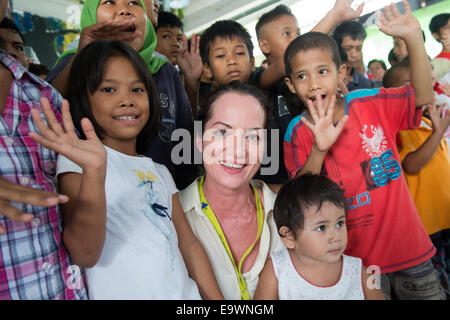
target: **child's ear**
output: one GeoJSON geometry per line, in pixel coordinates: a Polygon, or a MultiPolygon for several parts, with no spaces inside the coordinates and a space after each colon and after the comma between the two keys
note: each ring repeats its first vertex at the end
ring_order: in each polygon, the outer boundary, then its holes
{"type": "Polygon", "coordinates": [[[338,76],[340,81],[344,81],[345,78],[347,73],[347,66],[344,62],[344,64],[340,64],[342,65],[340,66],[338,72],[338,76]]]}
{"type": "Polygon", "coordinates": [[[284,79],[286,84],[288,87],[291,93],[292,93],[296,95],[295,87],[293,85],[293,83],[292,83],[290,78],[289,77],[285,77],[284,79]]]}
{"type": "Polygon", "coordinates": [[[268,42],[264,39],[259,39],[258,42],[258,44],[263,54],[267,56],[268,55],[270,54],[270,46],[268,42]]]}
{"type": "Polygon", "coordinates": [[[441,38],[439,33],[434,32],[433,34],[432,32],[432,35],[435,39],[436,41],[441,42],[440,39],[441,38]]]}
{"type": "Polygon", "coordinates": [[[282,226],[279,230],[280,237],[281,239],[288,249],[294,249],[296,244],[296,241],[294,233],[287,227],[286,226],[282,226]]]}
{"type": "Polygon", "coordinates": [[[203,71],[206,78],[210,81],[214,80],[213,79],[213,74],[211,69],[209,65],[207,64],[209,63],[205,63],[203,66],[203,71]]]}
{"type": "Polygon", "coordinates": [[[254,72],[255,70],[255,61],[254,56],[252,59],[251,57],[250,64],[250,72],[254,72]]]}

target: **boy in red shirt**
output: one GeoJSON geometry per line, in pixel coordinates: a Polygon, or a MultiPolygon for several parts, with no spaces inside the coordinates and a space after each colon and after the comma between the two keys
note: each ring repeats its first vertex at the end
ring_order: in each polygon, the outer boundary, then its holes
{"type": "Polygon", "coordinates": [[[404,0],[405,14],[400,14],[395,4],[384,9],[385,17],[380,13],[379,29],[388,35],[402,38],[406,42],[411,60],[411,85],[390,89],[380,88],[354,91],[344,97],[338,90],[338,83],[345,75],[345,67],[341,66],[337,44],[326,35],[315,33],[306,34],[293,41],[286,51],[285,60],[288,88],[308,106],[308,111],[292,120],[286,132],[284,144],[286,166],[291,177],[308,172],[325,174],[344,188],[348,207],[346,220],[349,241],[345,254],[362,258],[365,266],[372,266],[388,276],[382,277],[382,290],[390,298],[391,285],[399,299],[446,299],[430,260],[436,250],[423,227],[402,174],[395,138],[400,129],[416,128],[420,121],[421,113],[420,107],[433,101],[430,66],[424,47],[420,24],[412,14],[408,3],[404,0]]]}

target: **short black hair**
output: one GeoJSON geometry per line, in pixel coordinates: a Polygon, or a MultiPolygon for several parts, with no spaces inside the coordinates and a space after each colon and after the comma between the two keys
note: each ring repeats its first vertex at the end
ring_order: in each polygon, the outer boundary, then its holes
{"type": "Polygon", "coordinates": [[[336,42],[338,45],[342,45],[343,38],[346,36],[350,36],[353,40],[364,40],[366,37],[366,32],[362,24],[356,21],[347,21],[337,26],[333,33],[333,37],[336,42]]]}
{"type": "Polygon", "coordinates": [[[339,45],[338,44],[338,48],[341,61],[341,64],[346,64],[348,61],[348,57],[347,53],[343,47],[339,45]]]}
{"type": "Polygon", "coordinates": [[[16,24],[10,19],[6,17],[4,17],[2,21],[0,23],[0,29],[9,29],[18,34],[20,37],[23,43],[25,44],[25,41],[23,36],[19,30],[16,24]]]}
{"type": "Polygon", "coordinates": [[[202,122],[202,129],[204,132],[205,125],[208,120],[212,117],[212,107],[219,98],[226,93],[233,92],[254,97],[262,106],[265,118],[264,128],[267,128],[268,120],[269,116],[269,112],[267,99],[265,95],[260,89],[253,85],[247,83],[243,83],[238,80],[234,80],[228,84],[219,87],[215,90],[210,93],[202,102],[200,106],[199,112],[197,116],[197,120],[202,122]]]}
{"type": "Polygon", "coordinates": [[[183,24],[179,17],[174,14],[170,12],[164,11],[159,11],[157,25],[155,29],[155,33],[160,27],[176,27],[180,28],[183,33],[183,24]]]}
{"type": "Polygon", "coordinates": [[[115,41],[104,40],[92,42],[76,55],[70,70],[68,99],[71,107],[70,110],[74,124],[83,139],[86,138],[81,127],[81,122],[82,118],[87,118],[92,122],[95,131],[101,140],[105,132],[95,119],[89,103],[89,93],[92,94],[100,85],[103,79],[104,70],[104,66],[109,58],[118,56],[123,57],[130,61],[134,67],[140,79],[144,84],[148,95],[149,105],[149,119],[137,137],[136,148],[137,152],[142,154],[146,149],[151,141],[159,132],[161,109],[160,101],[154,81],[148,68],[139,53],[127,44],[121,41],[115,41]]]}
{"type": "Polygon", "coordinates": [[[379,59],[374,59],[370,61],[369,60],[368,66],[369,68],[371,64],[374,63],[380,63],[380,64],[385,71],[387,70],[387,69],[386,65],[384,61],[379,59]]]}
{"type": "Polygon", "coordinates": [[[250,58],[253,59],[253,45],[251,37],[249,33],[242,25],[237,22],[230,20],[221,20],[216,22],[206,29],[202,34],[200,40],[200,53],[202,60],[203,64],[208,63],[206,64],[210,65],[209,56],[210,45],[214,42],[216,38],[229,39],[233,39],[233,37],[237,37],[241,39],[245,44],[248,50],[250,58]]]}
{"type": "Polygon", "coordinates": [[[303,51],[308,51],[314,49],[320,49],[327,50],[330,52],[332,59],[335,64],[338,70],[341,64],[341,60],[338,47],[335,41],[331,37],[326,34],[318,32],[308,32],[298,37],[291,42],[287,48],[284,57],[285,66],[286,72],[286,76],[290,78],[291,72],[291,62],[294,56],[303,51]]]}
{"type": "Polygon", "coordinates": [[[411,69],[410,68],[410,57],[406,57],[394,65],[388,70],[386,72],[383,77],[383,87],[387,88],[396,87],[397,85],[397,75],[399,70],[411,69]]]}
{"type": "Polygon", "coordinates": [[[279,17],[282,16],[287,15],[291,16],[295,18],[295,17],[289,7],[288,7],[284,5],[278,5],[278,6],[271,10],[263,14],[259,19],[257,23],[255,29],[258,40],[260,37],[260,31],[263,26],[273,21],[279,17]]]}
{"type": "Polygon", "coordinates": [[[347,211],[346,204],[346,199],[343,190],[332,180],[325,176],[306,173],[288,181],[281,188],[278,193],[274,204],[273,213],[274,218],[278,231],[283,226],[287,227],[296,237],[297,231],[303,229],[304,225],[304,214],[307,209],[317,206],[319,210],[324,202],[330,202],[337,207],[347,211]]]}
{"type": "Polygon", "coordinates": [[[430,22],[429,27],[430,32],[432,33],[436,33],[440,34],[440,29],[445,26],[448,22],[450,18],[450,13],[442,13],[444,14],[439,14],[433,17],[430,22]]]}

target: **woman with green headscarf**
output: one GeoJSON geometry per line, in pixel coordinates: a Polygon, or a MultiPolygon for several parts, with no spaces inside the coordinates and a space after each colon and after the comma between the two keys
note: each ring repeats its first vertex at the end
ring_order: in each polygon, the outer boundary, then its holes
{"type": "Polygon", "coordinates": [[[118,0],[113,1],[105,0],[87,0],[83,7],[80,21],[81,33],[78,48],[64,53],[60,58],[55,67],[46,78],[63,96],[67,97],[70,87],[68,76],[74,56],[88,44],[97,40],[122,40],[138,51],[146,63],[153,76],[160,98],[162,110],[162,118],[160,132],[144,155],[151,158],[155,162],[163,164],[169,169],[179,190],[185,189],[198,175],[198,169],[192,164],[186,164],[174,165],[171,160],[171,153],[175,144],[171,141],[172,132],[176,129],[186,129],[191,133],[193,129],[193,119],[190,104],[180,77],[176,69],[166,60],[153,55],[156,44],[156,35],[152,24],[146,13],[144,1],[118,0]]]}

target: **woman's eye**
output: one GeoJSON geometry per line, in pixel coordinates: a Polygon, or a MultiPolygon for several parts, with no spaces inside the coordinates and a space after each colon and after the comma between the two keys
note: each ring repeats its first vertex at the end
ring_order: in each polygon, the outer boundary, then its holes
{"type": "Polygon", "coordinates": [[[255,134],[249,134],[248,136],[247,134],[247,139],[252,142],[258,142],[260,139],[259,135],[255,134]]]}
{"type": "Polygon", "coordinates": [[[324,231],[325,230],[325,226],[323,225],[320,226],[315,229],[320,232],[324,231]]]}
{"type": "Polygon", "coordinates": [[[226,130],[224,129],[220,129],[222,130],[216,130],[214,133],[215,136],[225,136],[226,134],[226,130]]]}

